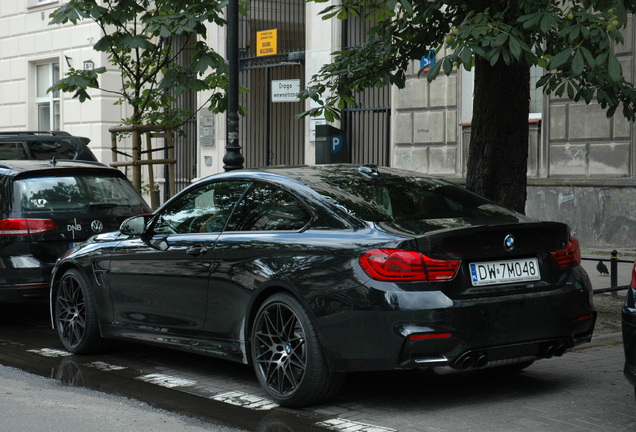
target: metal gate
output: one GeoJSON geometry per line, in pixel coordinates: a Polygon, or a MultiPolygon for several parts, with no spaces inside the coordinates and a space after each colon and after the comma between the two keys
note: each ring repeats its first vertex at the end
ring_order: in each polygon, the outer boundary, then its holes
{"type": "Polygon", "coordinates": [[[304,110],[304,102],[290,102],[272,103],[271,92],[272,81],[279,80],[297,79],[304,84],[305,18],[305,0],[261,0],[251,2],[247,7],[247,16],[240,18],[239,27],[240,85],[248,89],[248,93],[241,93],[240,104],[247,109],[247,114],[239,119],[239,142],[243,149],[246,167],[284,164],[289,165],[304,163],[304,122],[293,117],[304,110]],[[277,29],[277,54],[260,57],[256,55],[257,32],[277,29]]]}
{"type": "MultiPolygon", "coordinates": [[[[179,134],[175,134],[174,139],[174,153],[177,161],[175,167],[175,190],[178,192],[188,186],[197,175],[197,123],[194,115],[197,109],[197,96],[195,92],[185,92],[181,95],[176,97],[176,101],[173,105],[177,108],[190,110],[194,114],[185,120],[182,126],[183,136],[179,134]]],[[[187,68],[191,65],[191,52],[194,45],[194,40],[189,40],[181,36],[174,36],[171,41],[173,51],[178,54],[176,60],[178,64],[187,68]]],[[[170,197],[166,195],[169,187],[165,188],[164,200],[170,197]]],[[[167,170],[165,166],[166,173],[164,178],[168,179],[167,170]]]]}
{"type": "MultiPolygon", "coordinates": [[[[390,127],[391,123],[390,90],[388,85],[381,88],[370,88],[358,93],[355,98],[357,106],[343,110],[341,118],[342,122],[341,127],[345,134],[351,153],[351,162],[357,164],[370,163],[389,166],[390,162],[390,127]]],[[[351,16],[344,22],[343,35],[343,47],[347,48],[362,44],[366,39],[368,29],[373,25],[373,20],[368,21],[364,19],[364,11],[360,12],[360,17],[351,16]]]]}

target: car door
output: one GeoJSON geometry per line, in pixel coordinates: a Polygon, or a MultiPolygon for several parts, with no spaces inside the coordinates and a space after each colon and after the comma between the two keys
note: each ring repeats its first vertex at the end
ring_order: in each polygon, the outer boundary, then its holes
{"type": "Polygon", "coordinates": [[[143,332],[176,333],[184,335],[195,335],[200,331],[205,319],[208,300],[208,281],[210,272],[214,265],[214,247],[216,240],[236,202],[248,185],[244,182],[218,182],[205,184],[186,192],[165,208],[161,209],[152,219],[145,236],[129,238],[121,242],[113,253],[108,278],[112,301],[115,324],[129,329],[136,328],[143,332]]]}
{"type": "Polygon", "coordinates": [[[255,182],[236,208],[223,233],[219,236],[215,249],[216,265],[211,275],[208,314],[204,330],[220,339],[224,339],[230,344],[235,343],[234,348],[240,350],[241,331],[245,326],[245,316],[255,290],[262,283],[294,272],[301,266],[307,264],[307,250],[310,246],[303,243],[301,230],[309,224],[312,219],[310,211],[290,193],[270,184],[255,182]]]}

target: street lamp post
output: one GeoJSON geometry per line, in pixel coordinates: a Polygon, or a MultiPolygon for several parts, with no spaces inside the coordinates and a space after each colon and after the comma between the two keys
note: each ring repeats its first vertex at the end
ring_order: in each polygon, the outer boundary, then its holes
{"type": "Polygon", "coordinates": [[[243,168],[244,158],[241,152],[241,147],[239,144],[239,106],[238,102],[239,88],[238,82],[239,74],[238,19],[239,12],[238,5],[238,0],[230,0],[227,9],[227,41],[228,81],[228,94],[226,148],[226,152],[223,158],[224,170],[229,171],[243,168]]]}

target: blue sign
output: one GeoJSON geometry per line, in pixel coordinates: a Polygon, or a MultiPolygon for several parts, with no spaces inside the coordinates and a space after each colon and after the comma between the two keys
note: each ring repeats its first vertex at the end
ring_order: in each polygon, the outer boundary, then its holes
{"type": "Polygon", "coordinates": [[[424,69],[425,71],[429,69],[435,64],[436,60],[436,53],[435,49],[430,49],[426,55],[421,57],[420,64],[420,69],[424,69]]]}
{"type": "Polygon", "coordinates": [[[344,140],[343,136],[336,135],[334,136],[329,136],[329,141],[328,143],[330,147],[331,153],[334,154],[338,153],[342,148],[343,146],[344,140]]]}

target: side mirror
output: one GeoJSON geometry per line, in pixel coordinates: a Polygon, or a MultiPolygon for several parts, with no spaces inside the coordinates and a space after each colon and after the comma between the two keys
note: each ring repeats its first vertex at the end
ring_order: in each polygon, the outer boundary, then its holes
{"type": "Polygon", "coordinates": [[[148,216],[144,215],[136,216],[124,220],[120,226],[120,232],[125,235],[132,236],[141,235],[145,233],[148,216]]]}

